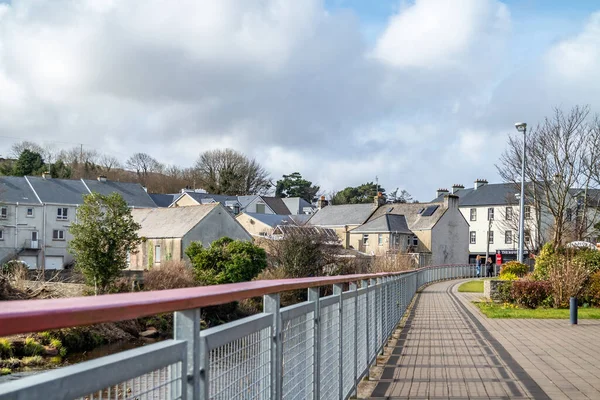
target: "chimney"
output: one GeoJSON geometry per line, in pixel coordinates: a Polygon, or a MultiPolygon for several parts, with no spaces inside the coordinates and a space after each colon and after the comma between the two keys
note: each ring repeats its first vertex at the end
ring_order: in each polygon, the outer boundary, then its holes
{"type": "Polygon", "coordinates": [[[107,177],[103,175],[101,175],[97,177],[97,180],[101,182],[105,182],[107,181],[107,177]]]}
{"type": "Polygon", "coordinates": [[[386,201],[381,192],[378,192],[376,197],[375,195],[374,198],[374,205],[376,208],[386,203],[386,201]]]}
{"type": "Polygon", "coordinates": [[[444,207],[448,209],[458,209],[459,197],[456,195],[450,194],[448,194],[444,196],[444,207]]]}
{"type": "Polygon", "coordinates": [[[436,193],[436,198],[449,193],[448,189],[443,188],[439,188],[436,193]]]}
{"type": "Polygon", "coordinates": [[[488,182],[488,181],[484,179],[476,179],[474,183],[474,190],[476,190],[481,187],[489,183],[488,182]]]}
{"type": "Polygon", "coordinates": [[[452,187],[452,194],[454,194],[459,190],[464,189],[464,185],[460,184],[453,184],[452,187]]]}
{"type": "Polygon", "coordinates": [[[42,178],[45,179],[51,179],[51,177],[50,172],[46,171],[42,173],[42,178]]]}
{"type": "Polygon", "coordinates": [[[147,191],[147,187],[143,186],[142,187],[147,194],[148,189],[147,191]]]}
{"type": "Polygon", "coordinates": [[[319,210],[327,206],[328,205],[328,201],[325,198],[325,196],[321,196],[317,202],[317,209],[319,209],[319,210]]]}

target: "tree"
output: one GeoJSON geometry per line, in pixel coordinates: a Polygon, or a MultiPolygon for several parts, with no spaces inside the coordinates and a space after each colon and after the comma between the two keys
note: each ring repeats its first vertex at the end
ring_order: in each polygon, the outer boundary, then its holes
{"type": "Polygon", "coordinates": [[[185,252],[189,258],[195,270],[197,280],[206,285],[233,283],[250,281],[267,267],[267,258],[265,250],[257,246],[250,242],[235,240],[227,237],[223,237],[212,243],[209,248],[204,248],[200,242],[192,242],[185,252]]]}
{"type": "Polygon", "coordinates": [[[71,178],[72,174],[72,169],[63,162],[62,160],[59,160],[54,163],[50,165],[50,170],[49,168],[50,175],[54,178],[68,179],[71,178]]]}
{"type": "Polygon", "coordinates": [[[300,197],[310,203],[317,194],[319,190],[319,186],[313,186],[311,181],[305,180],[299,172],[295,172],[289,175],[283,175],[283,179],[277,181],[276,186],[276,197],[300,197]]]}
{"type": "Polygon", "coordinates": [[[372,182],[368,182],[357,187],[347,187],[341,191],[337,192],[332,199],[333,204],[351,204],[372,203],[378,191],[385,196],[385,189],[372,182]]]}
{"type": "Polygon", "coordinates": [[[413,201],[413,199],[409,192],[405,190],[401,190],[399,194],[398,195],[399,188],[397,188],[397,189],[387,195],[387,199],[388,203],[408,203],[413,201]]]}
{"type": "Polygon", "coordinates": [[[131,169],[135,171],[138,177],[139,181],[143,186],[147,185],[148,178],[151,173],[158,172],[161,168],[161,164],[155,159],[149,155],[145,153],[134,153],[126,162],[126,166],[131,169]]]}
{"type": "MultiPolygon", "coordinates": [[[[580,239],[587,234],[595,219],[588,216],[591,210],[586,198],[579,206],[574,196],[574,190],[583,188],[582,192],[599,184],[594,178],[594,169],[600,162],[600,120],[597,116],[590,121],[588,107],[575,106],[568,113],[556,108],[553,114],[527,133],[527,143],[525,179],[531,183],[527,187],[526,195],[536,213],[536,242],[543,243],[546,239],[542,233],[547,232],[553,243],[557,247],[569,240],[580,239]],[[549,223],[540,218],[543,212],[551,216],[549,223]]],[[[497,166],[498,172],[506,182],[520,183],[523,138],[522,134],[510,136],[508,147],[503,153],[497,166]]]]}
{"type": "Polygon", "coordinates": [[[269,189],[270,185],[268,174],[260,164],[254,159],[250,159],[243,154],[231,149],[218,150],[207,151],[201,154],[195,165],[195,170],[197,177],[199,186],[211,193],[215,194],[234,195],[248,195],[265,193],[269,189]]]}
{"type": "Polygon", "coordinates": [[[30,151],[29,149],[25,149],[20,155],[18,159],[15,163],[13,167],[12,175],[19,176],[32,175],[36,175],[40,174],[45,171],[45,165],[42,157],[39,153],[30,151]]]}
{"type": "Polygon", "coordinates": [[[101,167],[103,172],[108,173],[109,173],[113,170],[119,168],[121,168],[121,164],[120,162],[116,157],[104,154],[100,158],[99,164],[101,167]]]}
{"type": "Polygon", "coordinates": [[[94,192],[84,196],[84,202],[77,210],[76,222],[72,223],[69,230],[73,237],[69,244],[69,252],[74,255],[76,268],[82,272],[88,284],[93,285],[95,290],[95,294],[106,291],[120,274],[127,266],[127,253],[135,251],[140,241],[137,231],[142,227],[133,220],[130,209],[124,199],[117,192],[110,195],[102,195],[94,192]]]}

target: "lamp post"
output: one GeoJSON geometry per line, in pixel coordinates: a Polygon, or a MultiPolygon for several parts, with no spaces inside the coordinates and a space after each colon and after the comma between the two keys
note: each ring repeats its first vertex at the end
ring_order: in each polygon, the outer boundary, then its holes
{"type": "Polygon", "coordinates": [[[519,236],[518,251],[518,261],[522,263],[523,262],[524,240],[524,203],[525,197],[524,193],[525,177],[526,153],[526,133],[527,123],[516,123],[515,127],[518,131],[523,133],[522,163],[521,170],[521,183],[520,206],[519,236]]]}

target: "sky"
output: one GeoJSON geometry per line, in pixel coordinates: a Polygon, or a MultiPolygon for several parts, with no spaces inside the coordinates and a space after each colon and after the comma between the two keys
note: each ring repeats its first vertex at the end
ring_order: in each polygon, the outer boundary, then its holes
{"type": "Polygon", "coordinates": [[[7,156],[13,143],[28,140],[61,148],[81,144],[124,160],[135,152],[145,152],[165,163],[191,167],[202,151],[230,147],[258,160],[277,179],[296,170],[327,192],[377,180],[386,190],[405,189],[422,202],[433,199],[436,189],[461,184],[469,187],[479,178],[500,182],[495,166],[509,136],[516,134],[513,123],[523,121],[533,127],[556,107],[567,109],[577,104],[589,105],[593,112],[600,112],[600,3],[594,0],[563,1],[553,0],[384,0],[375,2],[359,0],[45,0],[0,0],[0,156],[7,156]]]}

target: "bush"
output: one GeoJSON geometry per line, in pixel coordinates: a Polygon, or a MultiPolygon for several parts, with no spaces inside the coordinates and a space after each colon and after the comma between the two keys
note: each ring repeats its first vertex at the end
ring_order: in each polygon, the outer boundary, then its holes
{"type": "Polygon", "coordinates": [[[597,271],[591,275],[589,279],[585,288],[582,293],[582,299],[583,303],[588,303],[594,306],[600,306],[600,271],[597,271]]]}
{"type": "Polygon", "coordinates": [[[13,353],[12,343],[5,339],[0,338],[0,359],[4,358],[8,358],[12,357],[13,353]]]}
{"type": "Polygon", "coordinates": [[[26,356],[35,356],[43,354],[44,350],[44,347],[32,337],[27,337],[25,340],[23,348],[23,354],[26,356]]]}
{"type": "Polygon", "coordinates": [[[530,308],[535,308],[541,305],[551,294],[551,286],[549,282],[545,281],[535,281],[521,280],[513,282],[511,292],[512,297],[516,303],[522,306],[530,308]]]}
{"type": "Polygon", "coordinates": [[[517,261],[511,261],[502,265],[502,267],[500,271],[500,275],[507,273],[512,273],[518,277],[522,277],[529,272],[529,267],[525,264],[521,263],[517,261]]]}
{"type": "Polygon", "coordinates": [[[183,261],[165,261],[158,267],[156,267],[144,273],[144,290],[161,290],[183,288],[197,286],[195,279],[193,269],[183,261]]]}
{"type": "Polygon", "coordinates": [[[208,285],[242,282],[246,282],[251,280],[267,267],[267,258],[265,250],[257,246],[250,242],[235,240],[227,237],[223,237],[212,243],[209,248],[204,248],[200,242],[192,242],[185,252],[190,259],[195,271],[196,280],[203,284],[208,285]]]}
{"type": "Polygon", "coordinates": [[[558,255],[552,243],[546,243],[542,248],[539,255],[536,258],[535,262],[535,266],[533,275],[536,280],[548,280],[548,272],[550,265],[556,262],[558,255]]]}
{"type": "Polygon", "coordinates": [[[574,258],[583,264],[585,264],[588,269],[593,273],[600,269],[600,251],[586,248],[582,248],[577,250],[574,255],[574,258]]]}
{"type": "Polygon", "coordinates": [[[21,361],[21,365],[24,367],[31,367],[43,365],[44,361],[44,359],[39,355],[33,355],[35,356],[24,357],[21,361]]]}
{"type": "Polygon", "coordinates": [[[497,287],[497,291],[496,295],[491,299],[503,303],[510,303],[514,301],[512,294],[512,287],[513,281],[506,281],[504,282],[500,282],[497,287]]]}
{"type": "Polygon", "coordinates": [[[11,374],[11,369],[7,368],[0,368],[0,376],[8,375],[11,374]]]}
{"type": "Polygon", "coordinates": [[[554,300],[554,306],[557,308],[569,306],[569,297],[577,297],[583,291],[584,286],[591,274],[591,270],[585,262],[568,254],[566,255],[558,255],[549,263],[547,271],[548,279],[552,288],[552,293],[554,300]]]}
{"type": "Polygon", "coordinates": [[[511,272],[505,272],[500,274],[499,279],[502,281],[515,281],[519,279],[519,278],[515,273],[511,272]]]}

